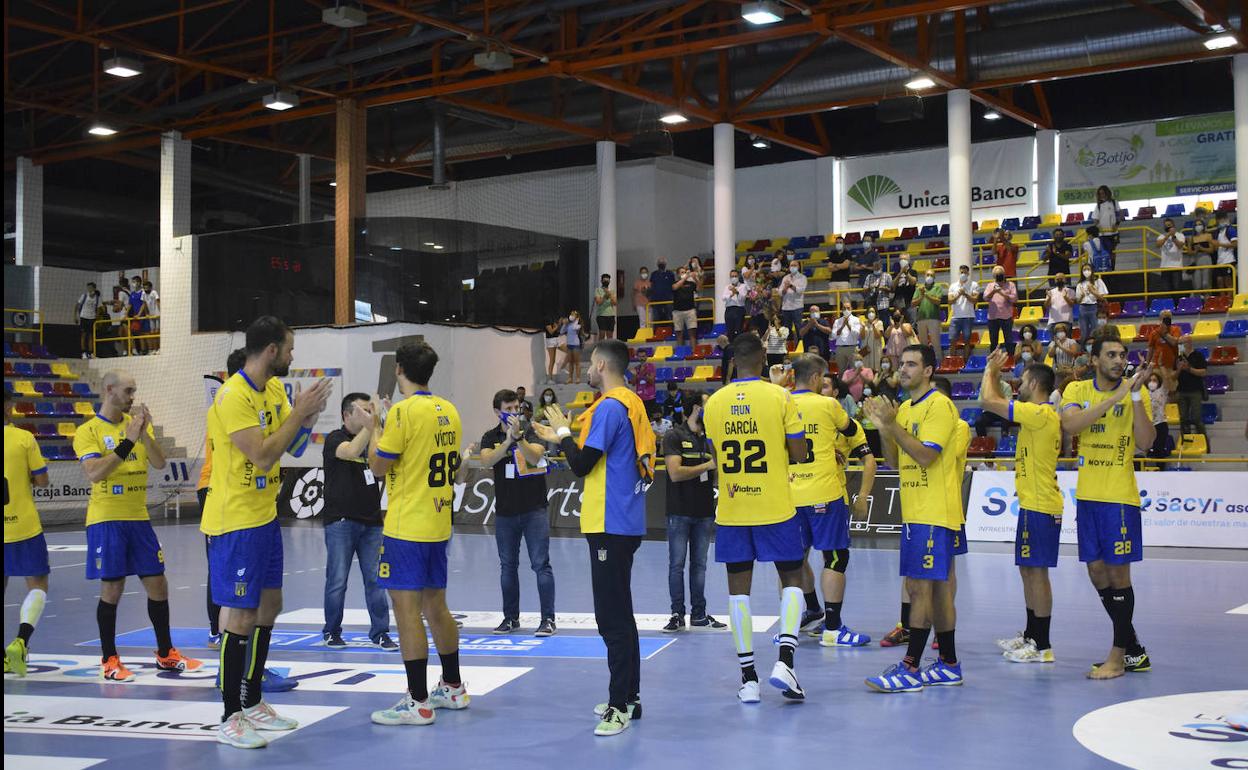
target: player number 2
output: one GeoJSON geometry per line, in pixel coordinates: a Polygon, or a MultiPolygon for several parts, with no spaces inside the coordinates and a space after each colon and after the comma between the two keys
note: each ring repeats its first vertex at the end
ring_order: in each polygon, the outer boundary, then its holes
{"type": "Polygon", "coordinates": [[[1031,554],[1031,547],[1028,545],[1022,545],[1020,552],[1021,558],[1030,558],[1031,554]]]}
{"type": "Polygon", "coordinates": [[[429,464],[428,486],[432,488],[445,486],[453,480],[461,464],[461,457],[457,451],[452,451],[444,454],[440,453],[430,455],[429,464]]]}
{"type": "Polygon", "coordinates": [[[763,459],[765,454],[765,442],[755,439],[742,442],[731,440],[723,442],[722,447],[724,458],[721,470],[725,473],[767,473],[767,462],[763,459]]]}

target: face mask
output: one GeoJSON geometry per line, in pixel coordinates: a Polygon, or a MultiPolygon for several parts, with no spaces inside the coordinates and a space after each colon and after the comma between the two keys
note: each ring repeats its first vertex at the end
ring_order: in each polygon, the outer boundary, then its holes
{"type": "Polygon", "coordinates": [[[1055,338],[1059,341],[1063,341],[1066,339],[1067,335],[1065,331],[1058,331],[1055,338]]]}
{"type": "Polygon", "coordinates": [[[682,271],[682,272],[678,274],[678,279],[684,280],[687,277],[687,273],[686,273],[682,271]]]}
{"type": "Polygon", "coordinates": [[[852,311],[850,308],[844,308],[842,311],[844,317],[848,317],[851,315],[852,311]]]}
{"type": "Polygon", "coordinates": [[[810,313],[810,317],[813,319],[819,319],[821,316],[821,312],[817,311],[815,311],[810,313]]]}
{"type": "Polygon", "coordinates": [[[1107,320],[1106,318],[1098,317],[1097,321],[1097,325],[1098,327],[1102,327],[1106,324],[1107,320]]]}
{"type": "Polygon", "coordinates": [[[872,245],[872,241],[869,239],[867,239],[863,241],[863,243],[864,247],[869,249],[872,245]]]}
{"type": "Polygon", "coordinates": [[[887,370],[887,369],[891,368],[891,362],[884,360],[886,361],[882,361],[881,365],[883,369],[887,370]]]}
{"type": "Polygon", "coordinates": [[[994,280],[1000,282],[1004,280],[1004,273],[994,273],[994,280]]]}
{"type": "Polygon", "coordinates": [[[932,277],[926,277],[925,280],[925,285],[930,286],[934,283],[934,278],[932,277]]]}
{"type": "Polygon", "coordinates": [[[737,285],[739,282],[739,277],[735,276],[731,276],[730,281],[732,285],[737,285]]]}
{"type": "Polygon", "coordinates": [[[872,394],[872,389],[870,388],[864,387],[862,392],[864,397],[870,397],[872,394]]]}
{"type": "Polygon", "coordinates": [[[875,320],[877,314],[873,311],[869,312],[868,313],[868,319],[871,320],[875,320]]]}
{"type": "Polygon", "coordinates": [[[790,273],[795,275],[797,274],[799,270],[798,266],[790,266],[790,273]]]}
{"type": "Polygon", "coordinates": [[[968,281],[969,279],[969,274],[967,273],[961,273],[960,276],[960,281],[964,283],[968,281]]]}
{"type": "Polygon", "coordinates": [[[1032,339],[1034,335],[1029,331],[1025,332],[1023,332],[1022,337],[1026,340],[1030,340],[1032,339]]]}
{"type": "Polygon", "coordinates": [[[549,394],[543,397],[543,401],[548,404],[553,403],[554,401],[554,396],[549,394]]]}
{"type": "Polygon", "coordinates": [[[1030,361],[1032,358],[1032,353],[1029,351],[1024,351],[1022,354],[1022,361],[1030,361]]]}
{"type": "Polygon", "coordinates": [[[834,247],[837,252],[842,252],[844,249],[844,244],[842,243],[837,243],[834,247]]]}
{"type": "Polygon", "coordinates": [[[1090,270],[1085,270],[1081,272],[1083,273],[1082,274],[1085,279],[1089,279],[1092,275],[1092,271],[1090,270]]]}
{"type": "Polygon", "coordinates": [[[1149,381],[1147,386],[1150,391],[1158,389],[1159,385],[1156,381],[1149,381]]]}
{"type": "Polygon", "coordinates": [[[899,269],[904,270],[908,268],[909,264],[908,260],[903,259],[899,261],[899,269]]]}
{"type": "Polygon", "coordinates": [[[649,275],[648,273],[643,271],[644,272],[641,272],[640,276],[643,280],[647,279],[649,275]]]}
{"type": "Polygon", "coordinates": [[[1195,232],[1200,233],[1204,232],[1206,226],[1202,223],[1195,224],[1195,232]]]}
{"type": "Polygon", "coordinates": [[[864,362],[860,360],[856,360],[854,363],[854,368],[859,369],[863,368],[864,364],[864,362]]]}

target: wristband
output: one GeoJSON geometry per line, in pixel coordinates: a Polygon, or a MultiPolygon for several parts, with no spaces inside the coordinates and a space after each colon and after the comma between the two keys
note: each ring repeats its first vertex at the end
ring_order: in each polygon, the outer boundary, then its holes
{"type": "Polygon", "coordinates": [[[131,452],[135,445],[134,441],[126,439],[119,443],[114,452],[119,458],[124,461],[128,460],[131,452]]]}
{"type": "Polygon", "coordinates": [[[561,427],[556,430],[557,436],[561,438],[566,438],[571,437],[572,434],[570,428],[566,427],[561,427]]]}
{"type": "Polygon", "coordinates": [[[1131,391],[1131,400],[1134,402],[1139,402],[1143,399],[1140,391],[1131,391]]]}

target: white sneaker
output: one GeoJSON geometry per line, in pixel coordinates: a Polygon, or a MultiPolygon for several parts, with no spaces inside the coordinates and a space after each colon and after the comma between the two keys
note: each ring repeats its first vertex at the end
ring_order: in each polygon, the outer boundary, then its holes
{"type": "Polygon", "coordinates": [[[1034,642],[1028,639],[1025,645],[1016,649],[1004,652],[1003,657],[1013,663],[1055,663],[1055,657],[1051,648],[1041,651],[1036,648],[1034,642]]]}
{"type": "Polygon", "coordinates": [[[246,718],[256,729],[272,731],[288,731],[297,728],[299,724],[296,720],[280,716],[271,706],[263,700],[254,706],[244,709],[242,713],[246,718]]]}
{"type": "Polygon", "coordinates": [[[225,721],[220,724],[217,733],[217,742],[241,749],[256,749],[265,747],[268,743],[266,739],[258,733],[254,727],[241,711],[233,714],[225,721]]]}
{"type": "Polygon", "coordinates": [[[757,703],[761,701],[760,686],[758,680],[744,681],[740,686],[738,692],[738,697],[741,702],[746,703],[757,703]]]}
{"type": "Polygon", "coordinates": [[[805,695],[798,682],[792,669],[781,661],[777,661],[768,680],[771,685],[781,690],[784,697],[794,700],[804,700],[805,695]]]}
{"type": "Polygon", "coordinates": [[[435,722],[435,711],[428,701],[415,701],[408,692],[397,704],[391,708],[372,712],[371,721],[376,724],[389,726],[402,725],[428,725],[435,722]]]}
{"type": "Polygon", "coordinates": [[[1021,630],[1015,637],[999,639],[995,642],[1002,651],[1007,652],[1019,649],[1027,645],[1030,642],[1024,636],[1021,630]]]}
{"type": "Polygon", "coordinates": [[[454,687],[440,680],[438,686],[430,692],[428,702],[431,708],[457,710],[467,708],[470,702],[470,697],[466,690],[466,684],[462,683],[454,687]]]}

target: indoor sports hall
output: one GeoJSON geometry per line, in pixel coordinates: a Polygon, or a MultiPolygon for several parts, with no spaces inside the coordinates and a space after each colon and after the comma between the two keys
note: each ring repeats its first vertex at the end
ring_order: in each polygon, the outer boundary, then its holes
{"type": "Polygon", "coordinates": [[[1248,768],[1248,283],[1238,231],[1238,187],[1248,188],[1248,44],[1241,5],[1224,0],[782,1],[145,0],[110,4],[33,0],[5,3],[5,457],[4,768],[300,768],[426,760],[462,767],[759,767],[774,762],[981,768],[1248,768]]]}

